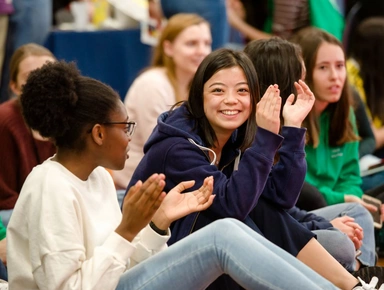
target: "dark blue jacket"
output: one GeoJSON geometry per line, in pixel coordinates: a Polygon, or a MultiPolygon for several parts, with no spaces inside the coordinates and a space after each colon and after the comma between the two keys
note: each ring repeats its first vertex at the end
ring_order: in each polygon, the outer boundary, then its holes
{"type": "Polygon", "coordinates": [[[333,227],[333,225],[326,219],[322,217],[304,210],[300,210],[300,209],[296,207],[292,207],[294,208],[287,210],[288,213],[310,231],[319,230],[323,230],[328,229],[333,227]]]}
{"type": "Polygon", "coordinates": [[[172,236],[169,243],[171,244],[179,240],[196,230],[219,218],[230,217],[243,221],[247,220],[248,215],[255,207],[261,194],[268,200],[281,208],[290,209],[295,205],[305,177],[306,167],[304,145],[306,129],[289,127],[282,127],[282,137],[260,128],[257,131],[253,144],[242,155],[237,170],[234,170],[236,160],[241,154],[235,145],[236,137],[236,130],[223,149],[219,166],[220,170],[215,166],[211,164],[207,149],[198,146],[205,146],[195,128],[195,121],[189,118],[187,108],[183,105],[171,113],[167,112],[162,114],[158,119],[158,123],[144,147],[144,156],[134,173],[128,188],[140,180],[146,180],[152,173],[164,173],[166,177],[166,192],[181,182],[188,180],[197,180],[192,190],[199,188],[206,177],[214,176],[214,192],[216,196],[211,207],[201,213],[193,213],[175,222],[172,226],[172,236]],[[277,150],[279,154],[279,161],[274,165],[274,158],[277,150]]]}

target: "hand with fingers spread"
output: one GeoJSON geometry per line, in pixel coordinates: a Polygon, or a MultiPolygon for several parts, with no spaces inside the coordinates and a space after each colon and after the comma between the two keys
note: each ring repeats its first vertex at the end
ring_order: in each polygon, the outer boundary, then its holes
{"type": "Polygon", "coordinates": [[[160,206],[166,195],[163,191],[165,184],[165,176],[162,174],[154,174],[143,183],[139,181],[133,186],[129,190],[124,199],[123,206],[123,214],[121,223],[115,231],[120,235],[129,241],[132,241],[135,236],[150,222],[153,216],[160,206]]]}
{"type": "Polygon", "coordinates": [[[284,126],[301,127],[302,122],[311,110],[315,101],[315,97],[310,88],[306,85],[304,81],[300,80],[294,83],[297,91],[297,95],[296,100],[294,103],[295,97],[292,93],[287,99],[283,109],[284,126]]]}
{"type": "Polygon", "coordinates": [[[272,132],[278,134],[280,127],[280,116],[281,102],[280,92],[277,85],[270,85],[263,96],[257,105],[256,112],[256,121],[258,126],[264,129],[272,132]]]}
{"type": "Polygon", "coordinates": [[[349,237],[354,244],[356,250],[360,248],[362,245],[362,241],[364,237],[364,235],[363,230],[361,226],[355,222],[353,218],[348,216],[344,216],[333,219],[331,222],[331,224],[349,237]]]}
{"type": "Polygon", "coordinates": [[[152,219],[153,223],[159,228],[163,230],[167,229],[173,221],[177,220],[191,213],[207,209],[212,203],[215,195],[212,195],[214,181],[212,176],[205,178],[203,185],[199,189],[189,192],[181,193],[194,185],[195,181],[188,181],[179,183],[176,187],[169,191],[160,207],[152,219]]]}

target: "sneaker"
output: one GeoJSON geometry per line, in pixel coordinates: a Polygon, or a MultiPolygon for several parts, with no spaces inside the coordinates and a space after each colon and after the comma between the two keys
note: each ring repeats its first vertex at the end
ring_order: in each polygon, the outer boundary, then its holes
{"type": "Polygon", "coordinates": [[[369,284],[365,283],[359,276],[358,279],[360,282],[361,286],[357,286],[352,289],[352,290],[384,290],[384,284],[381,285],[379,289],[376,288],[377,282],[378,282],[378,278],[377,277],[373,277],[370,282],[369,284]]]}
{"type": "Polygon", "coordinates": [[[0,290],[8,290],[8,282],[0,279],[0,290]]]}
{"type": "Polygon", "coordinates": [[[384,267],[377,266],[374,266],[370,267],[363,267],[357,271],[353,272],[353,276],[357,278],[358,277],[362,279],[360,280],[367,281],[371,281],[372,278],[375,277],[378,279],[376,283],[376,285],[382,285],[384,282],[384,267]]]}

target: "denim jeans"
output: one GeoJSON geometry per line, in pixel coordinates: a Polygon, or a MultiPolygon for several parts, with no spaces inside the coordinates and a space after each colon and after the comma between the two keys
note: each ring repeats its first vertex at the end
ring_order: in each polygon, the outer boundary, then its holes
{"type": "Polygon", "coordinates": [[[43,45],[51,29],[52,23],[52,0],[13,0],[12,4],[14,5],[15,12],[9,16],[9,21],[6,48],[4,59],[0,89],[0,103],[8,100],[10,96],[8,91],[10,78],[10,60],[16,49],[22,45],[33,42],[38,44],[43,45]]]}
{"type": "Polygon", "coordinates": [[[6,228],[8,224],[11,216],[13,212],[13,209],[9,209],[11,210],[0,210],[0,217],[2,220],[3,225],[4,225],[6,228]]]}
{"type": "MultiPolygon", "coordinates": [[[[356,223],[357,223],[363,228],[364,234],[363,243],[360,249],[362,253],[357,259],[364,265],[369,266],[375,266],[375,243],[373,219],[370,213],[361,205],[357,203],[342,203],[315,210],[310,212],[320,216],[330,221],[334,219],[345,215],[354,218],[356,223]]],[[[340,245],[349,244],[345,242],[345,240],[349,239],[346,235],[337,230],[321,230],[317,231],[313,231],[317,234],[319,243],[325,248],[349,271],[354,271],[356,262],[354,258],[355,256],[355,250],[352,242],[350,243],[353,247],[352,260],[351,257],[351,247],[345,248],[347,247],[340,248],[340,245]]]]}
{"type": "Polygon", "coordinates": [[[7,281],[8,281],[8,275],[7,270],[1,259],[0,260],[0,279],[7,281]]]}
{"type": "Polygon", "coordinates": [[[164,251],[137,265],[123,274],[116,290],[141,289],[182,289],[186,290],[204,289],[219,276],[225,273],[231,276],[238,284],[247,289],[337,289],[335,286],[288,253],[273,244],[241,222],[229,218],[216,221],[174,244],[164,251]]]}
{"type": "Polygon", "coordinates": [[[164,15],[168,18],[175,14],[180,13],[195,13],[199,15],[205,19],[209,22],[211,28],[212,38],[212,50],[223,47],[229,42],[229,37],[230,33],[229,24],[227,20],[227,15],[226,11],[225,0],[161,0],[161,4],[164,15]]]}

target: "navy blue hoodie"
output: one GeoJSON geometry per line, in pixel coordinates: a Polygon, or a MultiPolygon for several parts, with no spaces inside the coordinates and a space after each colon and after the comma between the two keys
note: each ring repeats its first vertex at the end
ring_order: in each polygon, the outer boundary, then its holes
{"type": "Polygon", "coordinates": [[[261,194],[270,202],[284,209],[290,209],[295,205],[305,177],[306,167],[304,145],[306,128],[282,127],[282,136],[274,134],[259,127],[253,143],[240,157],[240,152],[235,144],[237,134],[236,130],[223,149],[219,166],[219,170],[210,159],[206,148],[195,127],[195,121],[188,117],[188,113],[185,104],[171,112],[164,112],[158,119],[158,123],[144,147],[145,155],[135,171],[128,187],[132,186],[139,180],[145,180],[154,173],[164,173],[166,177],[166,184],[165,191],[169,191],[180,182],[188,180],[197,180],[192,190],[199,188],[207,176],[214,176],[214,188],[213,192],[216,196],[211,207],[202,212],[191,214],[173,223],[172,227],[172,236],[169,242],[171,244],[183,238],[192,232],[220,218],[231,217],[248,223],[248,215],[255,207],[261,194]],[[274,165],[274,158],[277,151],[279,152],[279,161],[274,165]]]}

